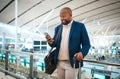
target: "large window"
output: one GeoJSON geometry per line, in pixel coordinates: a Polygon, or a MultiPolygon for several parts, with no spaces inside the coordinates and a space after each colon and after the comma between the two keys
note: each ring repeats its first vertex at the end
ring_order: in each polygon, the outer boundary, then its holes
{"type": "Polygon", "coordinates": [[[34,46],[34,51],[40,51],[40,46],[34,46]]]}
{"type": "Polygon", "coordinates": [[[40,45],[40,41],[34,41],[34,45],[40,45]]]}
{"type": "Polygon", "coordinates": [[[47,50],[47,46],[41,46],[41,50],[47,50]]]}
{"type": "Polygon", "coordinates": [[[47,45],[47,42],[45,41],[41,41],[41,45],[47,45]]]}

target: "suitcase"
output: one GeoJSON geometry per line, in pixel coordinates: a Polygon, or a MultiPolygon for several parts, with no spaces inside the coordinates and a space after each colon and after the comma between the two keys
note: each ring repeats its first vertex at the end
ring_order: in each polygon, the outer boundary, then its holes
{"type": "MultiPolygon", "coordinates": [[[[77,79],[81,79],[81,66],[80,68],[81,65],[79,60],[79,67],[77,79]]],[[[73,79],[76,79],[75,70],[75,66],[76,60],[77,59],[73,58],[74,62],[73,67],[74,70],[72,71],[74,72],[73,75],[73,79]]]]}

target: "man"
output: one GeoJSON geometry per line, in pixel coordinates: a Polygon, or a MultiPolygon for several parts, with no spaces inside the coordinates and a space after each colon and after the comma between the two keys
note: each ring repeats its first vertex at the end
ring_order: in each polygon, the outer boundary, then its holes
{"type": "Polygon", "coordinates": [[[86,56],[88,52],[90,47],[90,43],[88,35],[85,27],[83,23],[81,23],[77,22],[72,19],[72,12],[70,8],[68,7],[64,7],[66,8],[61,9],[60,14],[61,24],[56,27],[55,30],[55,34],[52,40],[50,36],[46,36],[46,38],[50,46],[52,46],[56,47],[56,51],[54,55],[54,64],[58,65],[57,66],[57,71],[59,79],[74,79],[74,75],[77,75],[79,66],[79,62],[81,67],[83,66],[83,62],[82,59],[86,56]],[[59,30],[60,28],[60,32],[57,38],[57,40],[55,44],[54,41],[56,37],[59,30]],[[74,70],[73,64],[75,63],[75,68],[74,70]],[[75,58],[75,62],[74,61],[75,58]]]}

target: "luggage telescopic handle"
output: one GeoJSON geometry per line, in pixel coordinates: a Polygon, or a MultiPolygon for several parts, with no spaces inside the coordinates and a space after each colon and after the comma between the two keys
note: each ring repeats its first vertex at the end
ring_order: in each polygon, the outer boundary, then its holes
{"type": "MultiPolygon", "coordinates": [[[[81,79],[81,66],[80,68],[81,64],[80,62],[82,61],[79,61],[79,66],[78,75],[78,79],[81,79]]],[[[75,67],[76,59],[77,58],[73,57],[73,62],[74,62],[73,66],[74,72],[75,73],[75,67]]],[[[73,76],[74,78],[72,79],[76,79],[75,76],[75,75],[74,73],[73,76]]]]}

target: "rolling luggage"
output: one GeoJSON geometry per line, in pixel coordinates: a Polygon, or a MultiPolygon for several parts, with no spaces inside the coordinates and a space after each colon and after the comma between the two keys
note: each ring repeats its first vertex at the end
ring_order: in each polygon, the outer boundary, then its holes
{"type": "Polygon", "coordinates": [[[73,67],[74,71],[73,75],[73,79],[82,79],[81,78],[81,66],[80,68],[81,65],[79,60],[79,67],[78,74],[77,78],[76,78],[75,71],[75,66],[76,60],[77,59],[73,58],[74,62],[73,67]]]}

